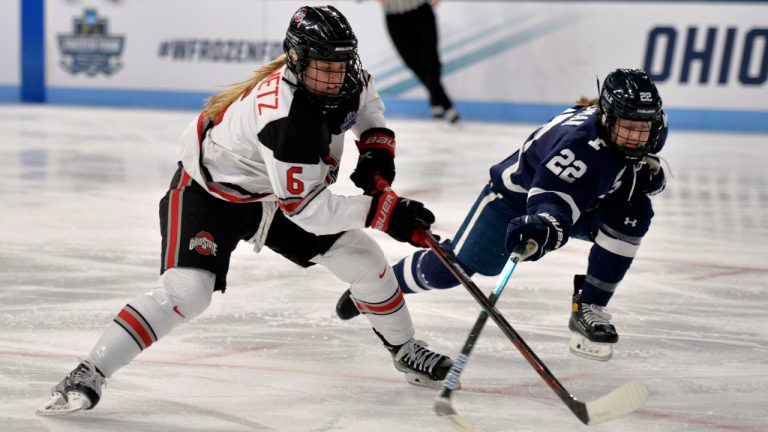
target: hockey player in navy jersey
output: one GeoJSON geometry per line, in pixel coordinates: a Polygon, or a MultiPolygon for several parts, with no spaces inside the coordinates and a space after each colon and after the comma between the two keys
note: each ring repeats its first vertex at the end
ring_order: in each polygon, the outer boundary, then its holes
{"type": "MultiPolygon", "coordinates": [[[[572,237],[592,242],[586,275],[576,275],[569,328],[572,332],[571,351],[576,355],[607,361],[612,355],[611,344],[618,342],[618,334],[605,308],[630,267],[643,237],[649,229],[653,213],[650,197],[665,188],[664,172],[656,155],[663,148],[667,133],[666,118],[658,91],[644,71],[635,69],[616,69],[605,78],[598,100],[581,104],[568,109],[534,131],[520,149],[490,169],[490,182],[484,188],[452,240],[448,242],[467,274],[497,275],[501,271],[510,252],[517,244],[533,241],[538,247],[524,258],[534,261],[561,247],[572,237]]],[[[399,262],[393,267],[401,289],[406,293],[455,287],[459,283],[431,250],[420,250],[399,262]]],[[[358,315],[353,293],[346,292],[337,304],[337,314],[344,320],[358,315]]]]}
{"type": "Polygon", "coordinates": [[[225,291],[230,255],[241,240],[252,242],[258,252],[264,245],[304,268],[319,263],[349,285],[376,333],[391,354],[395,366],[410,383],[438,387],[453,363],[450,358],[427,349],[425,343],[414,340],[414,330],[404,297],[380,247],[362,230],[367,227],[381,230],[397,240],[425,247],[424,231],[434,220],[433,214],[417,201],[401,199],[393,191],[375,191],[372,185],[380,177],[391,183],[394,178],[395,135],[385,125],[382,103],[371,76],[361,68],[355,36],[346,18],[332,6],[299,8],[292,17],[283,44],[285,55],[256,71],[253,77],[209,99],[204,109],[182,136],[182,157],[167,193],[160,203],[162,239],[162,268],[158,286],[128,303],[108,327],[85,360],[52,389],[52,398],[38,409],[38,415],[60,415],[93,408],[100,400],[104,380],[177,326],[199,316],[209,305],[214,291],[225,291]],[[370,193],[356,196],[334,195],[327,187],[335,182],[346,130],[355,132],[360,156],[351,180],[370,193]]]}

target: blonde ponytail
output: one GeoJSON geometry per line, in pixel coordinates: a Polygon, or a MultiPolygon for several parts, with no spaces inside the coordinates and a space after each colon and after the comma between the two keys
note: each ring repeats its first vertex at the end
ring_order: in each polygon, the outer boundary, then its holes
{"type": "Polygon", "coordinates": [[[280,57],[258,68],[248,80],[230,85],[227,89],[217,94],[206,99],[204,111],[207,118],[214,121],[228,106],[256,85],[260,81],[277,69],[281,67],[285,64],[285,55],[281,55],[280,57]]]}
{"type": "Polygon", "coordinates": [[[598,104],[599,100],[598,98],[588,99],[590,98],[584,97],[583,96],[577,101],[577,105],[582,107],[586,107],[598,104]]]}

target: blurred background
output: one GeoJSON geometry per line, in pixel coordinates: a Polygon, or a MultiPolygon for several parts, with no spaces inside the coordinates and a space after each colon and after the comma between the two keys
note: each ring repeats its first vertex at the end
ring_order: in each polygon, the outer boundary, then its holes
{"type": "MultiPolygon", "coordinates": [[[[676,129],[711,130],[734,132],[768,132],[768,1],[463,1],[443,0],[435,7],[444,85],[465,120],[540,123],[580,96],[594,97],[597,83],[614,67],[638,67],[646,69],[657,83],[676,129]]],[[[282,54],[281,44],[290,15],[301,5],[320,5],[301,1],[205,0],[6,0],[0,22],[0,103],[20,102],[199,110],[203,99],[231,83],[245,79],[259,65],[282,54]]],[[[388,36],[382,5],[377,1],[328,1],[347,15],[358,37],[363,65],[375,76],[391,117],[421,118],[429,116],[426,90],[402,61],[388,36]]]]}
{"type": "MultiPolygon", "coordinates": [[[[364,320],[339,321],[334,314],[334,303],[347,286],[318,265],[304,271],[267,249],[256,255],[245,242],[233,253],[227,295],[217,295],[205,313],[158,344],[112,378],[98,409],[66,418],[48,419],[33,415],[53,385],[83,357],[125,301],[154,286],[159,270],[158,200],[164,194],[179,155],[177,137],[201,108],[204,100],[282,53],[281,45],[291,14],[305,2],[238,0],[3,0],[0,18],[0,278],[0,432],[168,431],[446,431],[447,424],[431,412],[435,391],[406,385],[364,320]]],[[[359,39],[362,63],[374,76],[387,107],[388,125],[398,134],[397,192],[427,203],[439,219],[432,229],[444,238],[453,235],[488,177],[488,168],[514,151],[536,126],[582,97],[597,97],[597,82],[615,67],[644,67],[657,83],[670,117],[670,136],[662,154],[671,167],[667,191],[654,198],[655,221],[611,309],[622,338],[612,361],[602,364],[568,354],[568,321],[573,273],[583,273],[590,244],[572,240],[559,252],[517,270],[498,307],[558,378],[579,398],[589,401],[630,380],[641,379],[651,388],[647,405],[630,416],[589,429],[599,432],[763,432],[768,430],[768,271],[765,257],[768,234],[768,1],[441,1],[435,9],[443,83],[461,115],[460,126],[431,120],[429,95],[392,45],[379,1],[330,1],[348,17],[359,39]]],[[[558,432],[583,427],[494,325],[488,325],[472,356],[456,399],[458,411],[488,431],[558,432]]],[[[407,297],[418,335],[437,350],[456,356],[480,310],[462,288],[407,297]]],[[[359,194],[348,178],[358,156],[350,133],[335,193],[359,194]]],[[[414,249],[368,229],[392,264],[414,249]]],[[[476,276],[477,285],[488,292],[496,279],[476,276]]]]}

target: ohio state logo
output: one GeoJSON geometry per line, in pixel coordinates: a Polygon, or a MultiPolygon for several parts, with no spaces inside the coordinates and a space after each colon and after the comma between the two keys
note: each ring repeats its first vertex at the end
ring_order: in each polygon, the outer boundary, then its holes
{"type": "Polygon", "coordinates": [[[306,8],[300,8],[295,14],[293,18],[294,21],[298,23],[302,21],[306,15],[306,8]]]}
{"type": "Polygon", "coordinates": [[[216,256],[217,248],[217,244],[215,243],[211,234],[204,231],[200,231],[194,238],[190,239],[189,250],[194,250],[202,255],[212,255],[216,256]]]}

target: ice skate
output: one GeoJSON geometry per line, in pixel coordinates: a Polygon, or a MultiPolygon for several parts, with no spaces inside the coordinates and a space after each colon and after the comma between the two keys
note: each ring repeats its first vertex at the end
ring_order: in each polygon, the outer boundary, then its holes
{"type": "Polygon", "coordinates": [[[456,126],[460,124],[461,117],[460,116],[458,112],[455,108],[456,107],[452,107],[447,110],[445,114],[445,118],[448,123],[448,124],[456,126]]]}
{"type": "Polygon", "coordinates": [[[427,344],[421,341],[417,341],[412,338],[404,344],[399,346],[389,348],[393,356],[394,365],[397,369],[405,374],[406,381],[414,385],[436,388],[440,388],[453,363],[449,357],[432,351],[426,348],[427,344]]]}
{"type": "Polygon", "coordinates": [[[336,313],[339,319],[344,320],[348,320],[353,318],[359,315],[360,313],[355,304],[352,298],[350,289],[347,289],[342,295],[337,302],[336,307],[336,313]]]}
{"type": "Polygon", "coordinates": [[[570,343],[570,350],[574,355],[595,360],[606,361],[612,357],[612,345],[618,341],[618,334],[614,326],[610,323],[611,315],[601,306],[581,302],[581,289],[584,279],[584,275],[577,275],[574,279],[574,294],[572,302],[572,312],[569,322],[569,328],[572,332],[570,343]]]}
{"type": "Polygon", "coordinates": [[[433,119],[437,121],[444,122],[449,125],[456,126],[460,124],[461,117],[455,107],[451,106],[451,107],[447,109],[442,106],[436,105],[430,107],[430,111],[433,119]]]}
{"type": "Polygon", "coordinates": [[[105,378],[90,362],[85,361],[80,364],[58,384],[52,388],[51,398],[36,411],[36,415],[47,416],[57,416],[71,414],[83,410],[91,409],[97,405],[100,399],[102,388],[105,384],[105,378]]]}
{"type": "Polygon", "coordinates": [[[592,342],[580,333],[576,332],[572,332],[570,342],[570,352],[577,356],[593,360],[602,361],[607,361],[611,359],[612,355],[612,345],[607,343],[602,343],[592,342]]]}

